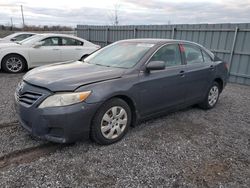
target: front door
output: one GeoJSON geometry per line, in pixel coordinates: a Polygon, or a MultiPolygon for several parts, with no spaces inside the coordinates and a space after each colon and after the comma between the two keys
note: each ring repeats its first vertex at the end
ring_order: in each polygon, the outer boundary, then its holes
{"type": "Polygon", "coordinates": [[[163,70],[151,71],[149,73],[145,72],[141,72],[139,76],[140,80],[138,86],[138,90],[140,94],[140,112],[142,116],[146,116],[153,113],[159,112],[167,108],[175,106],[184,103],[185,99],[186,91],[186,82],[184,70],[185,65],[183,65],[181,56],[178,44],[169,44],[160,48],[152,57],[149,61],[164,61],[167,67],[163,70]]]}
{"type": "Polygon", "coordinates": [[[81,58],[84,54],[83,42],[77,40],[72,38],[67,37],[63,37],[62,39],[62,43],[61,50],[62,50],[61,59],[63,61],[76,60],[80,60],[81,58]]]}
{"type": "Polygon", "coordinates": [[[30,61],[33,67],[34,66],[39,66],[53,63],[60,62],[61,60],[60,40],[60,38],[58,37],[48,37],[48,38],[41,40],[43,41],[43,45],[39,47],[35,48],[30,48],[29,53],[30,61]]]}

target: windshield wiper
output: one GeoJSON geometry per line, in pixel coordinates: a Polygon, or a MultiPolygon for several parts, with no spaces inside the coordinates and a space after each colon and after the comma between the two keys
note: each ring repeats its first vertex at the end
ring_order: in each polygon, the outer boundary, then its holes
{"type": "Polygon", "coordinates": [[[108,65],[105,65],[97,63],[90,63],[89,61],[85,61],[83,60],[82,62],[94,65],[103,66],[108,67],[112,67],[108,65]]]}
{"type": "Polygon", "coordinates": [[[96,63],[95,65],[103,66],[107,67],[111,67],[109,65],[105,65],[96,63]]]}

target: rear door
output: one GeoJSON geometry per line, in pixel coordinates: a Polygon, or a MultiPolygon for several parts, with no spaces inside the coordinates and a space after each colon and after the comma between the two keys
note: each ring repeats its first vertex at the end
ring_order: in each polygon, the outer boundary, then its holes
{"type": "Polygon", "coordinates": [[[185,65],[183,65],[181,56],[178,44],[169,44],[160,48],[152,57],[149,61],[163,61],[167,64],[165,70],[160,70],[150,71],[150,73],[145,72],[141,72],[139,76],[140,81],[138,85],[138,90],[140,94],[140,107],[141,115],[144,116],[164,110],[167,108],[175,106],[184,103],[185,99],[186,91],[186,84],[184,71],[185,65]]]}
{"type": "Polygon", "coordinates": [[[84,49],[84,42],[77,40],[73,38],[67,37],[62,37],[62,44],[61,48],[62,54],[61,59],[62,57],[62,61],[76,60],[80,60],[83,55],[85,54],[84,49]]]}
{"type": "Polygon", "coordinates": [[[184,52],[184,58],[186,63],[185,74],[186,72],[187,86],[187,94],[186,98],[187,102],[197,101],[203,98],[211,81],[212,75],[214,71],[213,63],[211,59],[199,46],[190,44],[182,44],[182,48],[184,52]]]}
{"type": "Polygon", "coordinates": [[[60,62],[61,60],[60,42],[60,38],[58,37],[49,37],[42,40],[44,42],[42,46],[36,48],[32,47],[29,50],[29,55],[32,68],[34,66],[39,66],[53,63],[60,62]]]}

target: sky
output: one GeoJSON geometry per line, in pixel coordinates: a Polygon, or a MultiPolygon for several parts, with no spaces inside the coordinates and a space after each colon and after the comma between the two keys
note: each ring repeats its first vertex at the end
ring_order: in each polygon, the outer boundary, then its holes
{"type": "Polygon", "coordinates": [[[22,26],[21,5],[23,6],[25,24],[30,25],[63,25],[75,27],[80,24],[87,25],[112,25],[114,22],[115,9],[117,12],[119,25],[141,25],[164,24],[187,24],[210,23],[250,23],[250,0],[69,0],[0,0],[0,24],[9,25],[11,24],[11,18],[14,25],[20,27],[22,26]]]}

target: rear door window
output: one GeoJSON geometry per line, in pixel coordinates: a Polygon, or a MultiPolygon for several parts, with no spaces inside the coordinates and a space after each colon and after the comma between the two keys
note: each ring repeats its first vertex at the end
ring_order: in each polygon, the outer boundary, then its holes
{"type": "Polygon", "coordinates": [[[82,46],[83,44],[83,42],[72,38],[63,37],[62,40],[62,45],[65,46],[82,46]]]}
{"type": "Polygon", "coordinates": [[[178,44],[170,44],[162,47],[154,54],[150,61],[164,61],[166,65],[166,67],[181,65],[182,63],[181,59],[181,55],[180,53],[178,44]]]}
{"type": "Polygon", "coordinates": [[[43,46],[59,46],[60,44],[60,38],[58,37],[51,37],[47,38],[41,41],[44,41],[43,46]]]}
{"type": "Polygon", "coordinates": [[[185,56],[187,64],[190,64],[203,63],[203,56],[201,51],[202,50],[197,47],[195,47],[191,45],[185,45],[184,43],[183,47],[184,45],[185,52],[185,56]]]}

